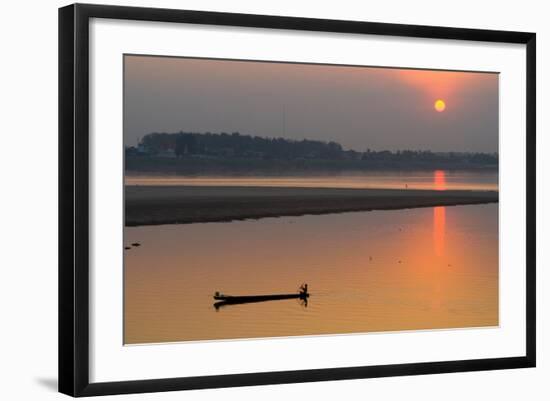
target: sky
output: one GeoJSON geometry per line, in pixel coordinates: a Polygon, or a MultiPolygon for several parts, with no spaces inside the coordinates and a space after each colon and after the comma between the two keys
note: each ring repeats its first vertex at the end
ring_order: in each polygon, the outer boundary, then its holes
{"type": "Polygon", "coordinates": [[[422,150],[468,152],[498,152],[498,73],[486,73],[327,65],[126,55],[124,62],[124,145],[136,145],[140,137],[152,132],[239,132],[244,135],[332,141],[340,143],[346,149],[363,150],[422,150]],[[438,99],[444,102],[444,111],[435,110],[438,99]]]}

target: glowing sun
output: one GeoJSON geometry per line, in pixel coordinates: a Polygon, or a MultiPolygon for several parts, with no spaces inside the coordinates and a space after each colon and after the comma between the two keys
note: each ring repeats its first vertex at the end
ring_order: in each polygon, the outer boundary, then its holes
{"type": "Polygon", "coordinates": [[[446,105],[444,101],[441,99],[439,99],[435,101],[434,105],[434,109],[438,112],[442,112],[446,109],[446,105]]]}

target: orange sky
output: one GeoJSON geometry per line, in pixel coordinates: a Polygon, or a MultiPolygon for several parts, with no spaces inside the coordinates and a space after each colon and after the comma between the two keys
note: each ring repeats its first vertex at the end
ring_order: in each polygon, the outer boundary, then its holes
{"type": "Polygon", "coordinates": [[[125,56],[125,144],[135,144],[138,138],[151,132],[176,132],[180,130],[198,132],[239,132],[243,134],[300,139],[336,140],[345,147],[359,150],[370,149],[428,149],[438,151],[473,151],[494,152],[498,150],[498,73],[463,72],[344,66],[161,57],[125,56]],[[434,109],[434,101],[442,98],[446,104],[445,112],[437,113],[434,109]]]}

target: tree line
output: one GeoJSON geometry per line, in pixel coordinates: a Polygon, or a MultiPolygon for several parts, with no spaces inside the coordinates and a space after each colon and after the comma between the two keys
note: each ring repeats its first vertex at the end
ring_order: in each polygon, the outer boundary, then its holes
{"type": "Polygon", "coordinates": [[[230,133],[202,133],[181,132],[177,133],[152,133],[143,137],[137,147],[126,147],[127,156],[142,155],[152,156],[169,155],[178,158],[201,156],[216,158],[232,158],[274,160],[298,160],[302,159],[321,160],[360,160],[376,162],[393,162],[467,163],[482,165],[498,165],[498,153],[433,152],[428,150],[403,150],[393,151],[385,150],[379,151],[368,149],[364,151],[346,150],[339,143],[332,141],[327,142],[307,139],[299,140],[242,135],[238,132],[230,133]]]}

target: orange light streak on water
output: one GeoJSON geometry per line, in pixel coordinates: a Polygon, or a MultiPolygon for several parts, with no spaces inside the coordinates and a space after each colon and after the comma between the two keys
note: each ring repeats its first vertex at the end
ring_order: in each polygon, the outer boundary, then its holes
{"type": "Polygon", "coordinates": [[[441,170],[435,170],[434,173],[434,189],[437,190],[446,190],[447,188],[446,178],[445,171],[441,170]]]}
{"type": "Polygon", "coordinates": [[[442,206],[438,207],[433,207],[433,229],[434,245],[434,249],[436,256],[441,256],[444,254],[445,246],[445,236],[446,214],[446,208],[442,206]]]}

